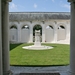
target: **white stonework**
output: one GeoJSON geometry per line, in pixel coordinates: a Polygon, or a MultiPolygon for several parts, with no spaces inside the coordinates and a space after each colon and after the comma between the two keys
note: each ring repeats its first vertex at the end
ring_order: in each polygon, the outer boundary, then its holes
{"type": "Polygon", "coordinates": [[[35,30],[35,41],[34,45],[36,46],[40,46],[41,45],[40,38],[40,30],[35,30]]]}
{"type": "Polygon", "coordinates": [[[35,40],[34,45],[28,46],[21,47],[24,49],[37,50],[45,50],[48,49],[46,50],[50,49],[49,50],[53,48],[53,47],[42,45],[41,46],[40,37],[40,30],[35,30],[35,40]]]}
{"type": "Polygon", "coordinates": [[[9,24],[9,28],[11,28],[10,31],[10,37],[9,35],[10,39],[10,42],[13,43],[33,43],[33,27],[36,25],[40,25],[42,28],[42,36],[41,34],[42,41],[40,42],[45,43],[62,43],[64,42],[69,44],[70,36],[70,13],[68,12],[69,13],[65,12],[64,13],[60,12],[54,13],[47,12],[49,13],[45,12],[31,12],[25,13],[27,12],[19,13],[21,12],[17,13],[16,12],[14,13],[15,12],[11,13],[10,11],[9,16],[9,20],[10,20],[9,24]],[[15,26],[16,28],[14,29],[10,27],[15,26]],[[26,26],[29,28],[24,28],[24,26],[26,26]]]}

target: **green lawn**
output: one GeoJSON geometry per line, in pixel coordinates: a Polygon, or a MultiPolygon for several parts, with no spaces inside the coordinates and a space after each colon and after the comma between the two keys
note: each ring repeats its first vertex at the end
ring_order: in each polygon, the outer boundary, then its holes
{"type": "Polygon", "coordinates": [[[32,66],[37,65],[38,67],[38,65],[42,66],[43,65],[53,65],[51,66],[56,65],[68,65],[69,63],[69,52],[70,54],[69,49],[69,45],[59,44],[44,44],[46,45],[55,47],[53,49],[47,50],[30,50],[22,49],[23,46],[29,45],[31,44],[11,44],[10,47],[10,65],[24,65],[22,66],[30,65],[28,66],[34,65],[32,66]]]}

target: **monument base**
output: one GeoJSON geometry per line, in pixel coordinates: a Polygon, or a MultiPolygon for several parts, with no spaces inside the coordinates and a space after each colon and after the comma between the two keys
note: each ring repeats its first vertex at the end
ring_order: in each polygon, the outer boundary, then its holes
{"type": "Polygon", "coordinates": [[[41,46],[41,43],[39,42],[34,42],[34,46],[41,46]]]}
{"type": "Polygon", "coordinates": [[[34,45],[30,46],[21,47],[24,49],[35,50],[46,50],[54,48],[53,47],[42,45],[41,46],[40,37],[40,30],[35,30],[35,40],[34,45]]]}
{"type": "Polygon", "coordinates": [[[48,50],[53,48],[54,47],[42,45],[36,45],[38,46],[34,45],[32,45],[30,46],[21,47],[24,49],[35,50],[48,50]]]}

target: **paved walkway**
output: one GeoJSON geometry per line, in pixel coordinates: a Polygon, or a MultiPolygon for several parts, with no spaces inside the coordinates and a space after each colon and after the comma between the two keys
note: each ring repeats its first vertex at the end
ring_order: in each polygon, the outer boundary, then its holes
{"type": "Polygon", "coordinates": [[[11,66],[10,68],[13,73],[13,75],[19,75],[21,73],[49,73],[53,72],[51,73],[55,72],[59,72],[60,74],[61,75],[70,75],[69,70],[69,66],[59,66],[47,67],[21,67],[17,66],[19,67],[15,66],[11,66]]]}

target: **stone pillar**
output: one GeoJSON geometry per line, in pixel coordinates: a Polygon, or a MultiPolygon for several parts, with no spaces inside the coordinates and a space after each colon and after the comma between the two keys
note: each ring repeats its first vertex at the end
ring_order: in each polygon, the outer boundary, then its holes
{"type": "Polygon", "coordinates": [[[70,23],[66,24],[66,41],[68,42],[70,39],[70,24],[68,24],[70,23]]]}
{"type": "Polygon", "coordinates": [[[57,26],[57,24],[55,24],[54,29],[54,42],[57,43],[57,33],[58,35],[57,29],[58,31],[57,26]]]}
{"type": "Polygon", "coordinates": [[[21,43],[21,27],[19,22],[18,27],[18,32],[17,30],[18,34],[18,43],[21,43]]]}
{"type": "Polygon", "coordinates": [[[1,22],[2,20],[1,21],[2,17],[1,15],[2,15],[1,11],[2,13],[1,8],[1,0],[0,1],[0,75],[3,75],[2,68],[2,29],[1,31],[2,27],[1,28],[2,24],[1,22]]]}
{"type": "Polygon", "coordinates": [[[45,29],[45,24],[42,24],[42,41],[44,44],[46,40],[45,39],[45,33],[46,27],[45,29]]]}
{"type": "Polygon", "coordinates": [[[71,75],[75,75],[75,2],[71,2],[71,33],[70,38],[71,36],[70,41],[70,69],[71,75]]]}
{"type": "Polygon", "coordinates": [[[8,14],[9,10],[8,11],[9,7],[7,6],[9,6],[9,2],[6,0],[4,2],[3,0],[2,6],[2,10],[3,8],[2,13],[2,54],[3,58],[2,56],[3,60],[2,58],[3,62],[3,75],[9,75],[10,74],[10,70],[9,57],[9,12],[8,14]]]}
{"type": "Polygon", "coordinates": [[[30,43],[33,43],[33,27],[31,23],[30,28],[30,43]]]}

